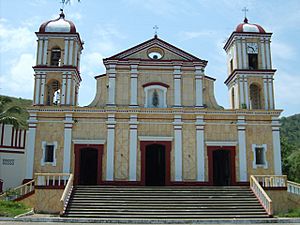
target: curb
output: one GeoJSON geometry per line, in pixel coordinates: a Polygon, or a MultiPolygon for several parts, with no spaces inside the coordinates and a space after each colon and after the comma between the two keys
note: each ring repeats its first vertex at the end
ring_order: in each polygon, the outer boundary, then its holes
{"type": "Polygon", "coordinates": [[[189,220],[190,219],[184,220],[156,220],[158,219],[150,220],[138,219],[136,220],[132,219],[126,220],[128,219],[101,219],[93,218],[89,219],[77,218],[66,218],[56,217],[50,218],[43,217],[39,218],[29,217],[22,217],[14,218],[0,217],[0,221],[33,222],[50,222],[73,223],[92,223],[123,224],[225,224],[223,223],[230,224],[260,224],[279,223],[277,224],[284,223],[290,223],[288,224],[296,223],[300,223],[300,218],[280,218],[258,219],[201,219],[197,220],[193,219],[189,220]]]}

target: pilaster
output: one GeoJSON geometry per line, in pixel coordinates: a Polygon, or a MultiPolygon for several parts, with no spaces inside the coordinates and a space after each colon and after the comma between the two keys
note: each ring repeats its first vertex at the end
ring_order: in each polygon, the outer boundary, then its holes
{"type": "Polygon", "coordinates": [[[180,115],[175,115],[174,118],[173,127],[174,125],[174,141],[175,159],[175,181],[182,181],[183,176],[182,169],[182,125],[183,123],[180,115]]]}
{"type": "Polygon", "coordinates": [[[197,157],[196,161],[197,175],[197,181],[202,182],[206,181],[205,180],[205,154],[204,135],[204,126],[205,124],[203,120],[203,116],[197,116],[195,126],[196,124],[196,147],[197,157]]]}
{"type": "Polygon", "coordinates": [[[116,65],[109,65],[108,74],[109,79],[108,96],[108,104],[106,105],[111,106],[115,106],[115,87],[116,71],[116,65]]]}
{"type": "Polygon", "coordinates": [[[63,168],[63,173],[70,173],[71,171],[71,153],[72,135],[72,131],[73,123],[72,114],[67,114],[65,115],[64,126],[64,149],[63,168]]]}
{"type": "Polygon", "coordinates": [[[246,145],[246,134],[245,136],[246,128],[245,117],[243,116],[238,116],[237,126],[238,130],[238,137],[239,155],[239,181],[242,182],[246,182],[247,180],[247,164],[246,145]]]}
{"type": "Polygon", "coordinates": [[[115,140],[115,124],[116,126],[115,115],[113,114],[109,114],[106,122],[107,126],[107,148],[106,157],[107,155],[106,162],[106,181],[113,181],[114,179],[114,158],[115,140]]]}
{"type": "Polygon", "coordinates": [[[130,90],[130,106],[133,107],[137,107],[138,105],[137,101],[138,89],[137,83],[138,81],[138,69],[137,71],[138,65],[131,65],[131,74],[130,79],[131,83],[130,90]]]}
{"type": "Polygon", "coordinates": [[[174,107],[181,107],[181,66],[175,65],[177,66],[174,66],[173,79],[174,77],[174,107]]]}
{"type": "Polygon", "coordinates": [[[195,86],[196,91],[195,95],[196,99],[196,107],[198,108],[202,108],[203,106],[203,86],[204,68],[202,67],[196,66],[195,69],[195,86]]]}
{"type": "Polygon", "coordinates": [[[44,41],[43,58],[43,65],[46,65],[47,63],[47,57],[48,43],[48,38],[45,38],[44,41]]]}
{"type": "Polygon", "coordinates": [[[136,181],[136,177],[137,171],[136,172],[137,166],[137,125],[138,127],[137,115],[131,115],[129,124],[130,126],[130,144],[129,163],[129,180],[132,181],[136,181]]]}
{"type": "Polygon", "coordinates": [[[277,175],[282,175],[282,169],[281,154],[280,135],[280,125],[279,118],[275,117],[272,117],[272,129],[273,147],[273,152],[274,164],[273,162],[274,168],[274,174],[277,175]]]}

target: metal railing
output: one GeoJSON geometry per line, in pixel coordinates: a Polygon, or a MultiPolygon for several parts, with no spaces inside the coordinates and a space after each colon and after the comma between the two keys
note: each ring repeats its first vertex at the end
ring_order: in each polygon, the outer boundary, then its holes
{"type": "Polygon", "coordinates": [[[73,174],[70,174],[67,184],[65,187],[64,191],[60,200],[61,207],[60,214],[63,215],[64,213],[70,198],[73,188],[73,174]]]}
{"type": "Polygon", "coordinates": [[[35,176],[36,186],[44,186],[48,187],[59,186],[64,186],[67,184],[70,174],[68,173],[35,173],[35,176]]]}
{"type": "Polygon", "coordinates": [[[273,206],[272,201],[265,191],[264,190],[257,179],[256,180],[256,176],[251,175],[250,178],[250,187],[253,192],[259,200],[266,211],[270,216],[273,215],[273,206]]]}
{"type": "Polygon", "coordinates": [[[272,188],[287,187],[287,176],[285,175],[254,175],[254,176],[259,183],[260,183],[262,187],[270,187],[272,188]]]}
{"type": "Polygon", "coordinates": [[[290,194],[291,193],[295,194],[300,195],[300,184],[295,182],[287,181],[287,190],[290,194]]]}
{"type": "Polygon", "coordinates": [[[35,187],[34,186],[34,180],[33,180],[26,183],[15,188],[9,190],[5,192],[3,193],[5,194],[0,195],[0,200],[14,200],[21,197],[34,191],[35,187]]]}

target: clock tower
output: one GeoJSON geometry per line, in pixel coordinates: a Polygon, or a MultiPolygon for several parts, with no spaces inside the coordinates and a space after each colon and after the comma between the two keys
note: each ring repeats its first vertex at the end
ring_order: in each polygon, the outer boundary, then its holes
{"type": "Polygon", "coordinates": [[[270,47],[270,40],[273,33],[267,33],[260,25],[247,23],[249,19],[245,18],[243,23],[238,25],[225,44],[224,49],[227,54],[227,65],[228,77],[225,82],[229,91],[231,109],[239,109],[272,110],[275,108],[274,101],[273,78],[276,70],[272,69],[272,65],[270,47]]]}

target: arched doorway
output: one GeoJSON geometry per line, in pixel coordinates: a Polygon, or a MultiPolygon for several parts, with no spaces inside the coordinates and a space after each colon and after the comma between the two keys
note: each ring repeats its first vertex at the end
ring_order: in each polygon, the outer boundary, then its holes
{"type": "Polygon", "coordinates": [[[141,159],[141,184],[149,186],[164,186],[170,184],[170,161],[171,141],[140,141],[141,159]]]}
{"type": "Polygon", "coordinates": [[[148,186],[164,186],[165,184],[166,168],[165,146],[163,145],[157,144],[154,144],[146,146],[146,159],[145,163],[146,165],[145,184],[148,186]]]}
{"type": "Polygon", "coordinates": [[[103,145],[87,145],[77,144],[79,145],[75,145],[75,184],[86,185],[91,185],[100,184],[102,179],[101,180],[102,174],[102,163],[103,145]]]}

